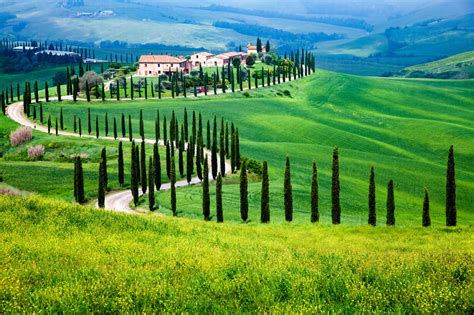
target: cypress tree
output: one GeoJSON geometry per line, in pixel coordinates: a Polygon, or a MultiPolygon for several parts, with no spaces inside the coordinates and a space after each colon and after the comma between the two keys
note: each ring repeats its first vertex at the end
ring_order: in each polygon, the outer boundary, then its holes
{"type": "Polygon", "coordinates": [[[331,212],[332,218],[332,224],[340,224],[341,220],[340,192],[339,169],[339,158],[338,149],[336,146],[333,151],[332,174],[332,188],[331,192],[332,208],[331,212]]]}
{"type": "Polygon", "coordinates": [[[43,123],[43,116],[44,118],[43,113],[43,107],[41,102],[40,104],[40,122],[43,123]]]}
{"type": "Polygon", "coordinates": [[[203,186],[203,198],[202,196],[203,204],[203,212],[204,220],[206,221],[210,221],[210,206],[209,185],[209,174],[208,163],[208,159],[207,154],[204,160],[203,183],[202,188],[203,186]]]}
{"type": "MultiPolygon", "coordinates": [[[[264,223],[269,223],[270,221],[270,202],[269,187],[268,166],[267,161],[264,161],[262,167],[262,179],[261,200],[261,222],[264,223]]],[[[243,166],[242,169],[243,171],[243,166]]]]}
{"type": "Polygon", "coordinates": [[[220,173],[219,173],[217,177],[216,184],[216,210],[217,222],[219,223],[223,223],[224,221],[223,215],[222,198],[222,177],[220,173]]]}
{"type": "Polygon", "coordinates": [[[101,92],[102,101],[105,101],[105,88],[104,83],[102,83],[102,87],[101,92]]]}
{"type": "Polygon", "coordinates": [[[217,126],[216,117],[214,117],[214,122],[213,137],[211,155],[211,156],[212,176],[214,180],[216,179],[218,170],[217,153],[217,126]]]}
{"type": "Polygon", "coordinates": [[[84,178],[83,173],[82,162],[80,156],[78,156],[74,159],[76,160],[75,167],[75,181],[76,185],[75,192],[76,193],[75,198],[76,202],[80,203],[80,204],[84,202],[85,201],[84,188],[84,178]]]}
{"type": "Polygon", "coordinates": [[[103,158],[101,158],[99,168],[98,190],[98,204],[99,208],[104,208],[105,206],[105,196],[106,188],[104,180],[104,162],[103,158]]]}
{"type": "Polygon", "coordinates": [[[431,226],[430,211],[429,196],[428,191],[425,187],[424,193],[423,210],[422,221],[422,225],[423,227],[427,227],[431,226]]]}
{"type": "Polygon", "coordinates": [[[166,167],[167,177],[170,178],[171,176],[171,170],[170,166],[171,160],[171,154],[170,143],[168,140],[166,143],[166,167]]]}
{"type": "Polygon", "coordinates": [[[220,172],[222,177],[225,177],[226,168],[225,161],[225,150],[224,137],[224,133],[225,132],[221,131],[220,136],[220,149],[219,153],[220,157],[220,172]]]}
{"type": "Polygon", "coordinates": [[[34,86],[34,90],[35,102],[38,103],[39,103],[39,94],[38,85],[37,81],[35,81],[34,86]]]}
{"type": "Polygon", "coordinates": [[[3,94],[0,95],[1,101],[0,99],[2,110],[2,112],[5,116],[6,114],[6,110],[5,99],[3,94]]]}
{"type": "Polygon", "coordinates": [[[125,118],[125,116],[122,112],[121,117],[121,127],[122,137],[124,138],[126,135],[125,118]]]}
{"type": "Polygon", "coordinates": [[[88,108],[88,134],[92,133],[91,132],[91,117],[90,108],[88,108]]]}
{"type": "Polygon", "coordinates": [[[160,124],[159,113],[157,117],[155,120],[155,141],[158,142],[160,138],[160,124]]]}
{"type": "MultiPolygon", "coordinates": [[[[192,152],[194,148],[189,145],[188,144],[187,152],[186,168],[187,172],[186,173],[186,178],[189,185],[192,179],[193,167],[193,152],[192,152]]],[[[199,156],[199,153],[198,154],[199,156]]]]}
{"type": "Polygon", "coordinates": [[[154,209],[155,204],[154,189],[154,176],[155,178],[154,164],[151,156],[149,159],[149,178],[148,176],[149,181],[148,185],[149,189],[148,197],[149,201],[149,207],[150,211],[153,211],[154,209]]]}
{"type": "Polygon", "coordinates": [[[456,226],[457,224],[456,194],[455,169],[454,150],[452,144],[449,150],[447,166],[446,187],[446,226],[456,226]]]}
{"type": "Polygon", "coordinates": [[[175,164],[174,155],[171,159],[171,176],[170,180],[171,184],[171,209],[173,213],[173,216],[177,216],[176,199],[176,189],[175,185],[176,181],[176,175],[175,164]]]}
{"type": "Polygon", "coordinates": [[[318,185],[317,168],[316,163],[317,162],[313,161],[312,165],[312,169],[311,190],[311,221],[312,223],[319,222],[319,216],[320,218],[319,209],[319,189],[318,185]]]}
{"type": "Polygon", "coordinates": [[[37,116],[36,110],[36,106],[33,106],[33,120],[36,120],[37,116]]]}
{"type": "Polygon", "coordinates": [[[113,128],[114,138],[116,140],[118,136],[117,125],[116,116],[114,116],[113,124],[113,128]]]}
{"type": "Polygon", "coordinates": [[[235,137],[235,166],[239,171],[241,166],[240,157],[240,147],[239,132],[238,128],[236,128],[235,137]]]}
{"type": "Polygon", "coordinates": [[[129,141],[131,142],[133,139],[133,132],[131,119],[131,115],[128,116],[129,133],[129,141]]]}
{"type": "Polygon", "coordinates": [[[49,115],[48,118],[48,134],[51,134],[51,115],[49,115]]]}
{"type": "MultiPolygon", "coordinates": [[[[134,91],[133,76],[131,76],[130,79],[130,90],[131,100],[134,100],[134,91]]],[[[125,97],[127,97],[126,90],[125,88],[125,97]]]]}
{"type": "Polygon", "coordinates": [[[247,222],[248,218],[248,182],[247,173],[246,162],[244,162],[242,166],[242,168],[240,176],[240,210],[241,218],[243,222],[247,222]]]}
{"type": "Polygon", "coordinates": [[[78,122],[78,126],[80,138],[82,135],[82,131],[81,118],[79,117],[78,122]]]}
{"type": "Polygon", "coordinates": [[[166,115],[163,115],[163,135],[164,143],[166,143],[168,139],[167,138],[167,124],[166,115]]]}
{"type": "MultiPolygon", "coordinates": [[[[181,179],[184,175],[184,168],[183,153],[183,149],[184,145],[182,145],[182,141],[180,140],[178,147],[178,167],[181,179]]],[[[188,160],[188,157],[187,158],[188,160]]]]}
{"type": "Polygon", "coordinates": [[[192,142],[195,143],[196,143],[197,137],[197,133],[196,120],[196,116],[195,111],[193,111],[192,122],[192,142]]]}
{"type": "Polygon", "coordinates": [[[121,141],[119,142],[118,153],[118,181],[121,187],[124,185],[124,164],[123,149],[123,145],[121,141]]]}
{"type": "Polygon", "coordinates": [[[64,120],[63,113],[63,109],[61,106],[60,111],[60,129],[63,130],[64,130],[64,120]]]}
{"type": "Polygon", "coordinates": [[[137,206],[138,204],[138,200],[139,196],[138,187],[138,159],[136,156],[138,152],[135,148],[135,144],[136,143],[132,142],[131,153],[131,193],[132,191],[134,205],[137,206]]]}
{"type": "Polygon", "coordinates": [[[374,226],[376,226],[376,200],[375,181],[375,177],[374,168],[375,167],[371,166],[369,184],[368,205],[369,212],[368,219],[368,224],[374,226]]]}
{"type": "Polygon", "coordinates": [[[99,129],[98,116],[96,115],[95,123],[96,127],[96,137],[98,140],[99,136],[99,129]]]}
{"type": "Polygon", "coordinates": [[[157,191],[159,191],[161,187],[161,167],[160,156],[158,148],[158,143],[155,143],[154,146],[154,153],[153,160],[155,165],[154,168],[154,173],[155,175],[154,180],[156,187],[157,191]]]}
{"type": "Polygon", "coordinates": [[[107,163],[106,150],[107,149],[103,148],[101,154],[101,158],[103,161],[104,171],[103,175],[104,179],[104,183],[106,189],[108,185],[107,167],[107,163]]]}
{"type": "Polygon", "coordinates": [[[207,141],[206,145],[207,149],[210,149],[211,147],[211,133],[210,122],[208,119],[207,124],[207,141]]]}
{"type": "Polygon", "coordinates": [[[144,140],[144,130],[143,113],[141,109],[140,112],[140,116],[139,125],[139,129],[140,135],[142,139],[143,142],[144,140]]]}
{"type": "Polygon", "coordinates": [[[56,116],[55,121],[55,133],[57,137],[58,135],[58,120],[56,116]]]}
{"type": "Polygon", "coordinates": [[[229,159],[230,152],[229,151],[229,133],[228,122],[226,122],[225,131],[225,155],[226,159],[229,159]]]}
{"type": "Polygon", "coordinates": [[[116,80],[115,83],[116,81],[116,97],[117,101],[120,101],[120,80],[116,80]]]}
{"type": "Polygon", "coordinates": [[[143,96],[145,96],[145,100],[149,99],[148,98],[148,88],[147,79],[145,76],[144,83],[145,86],[144,91],[145,95],[143,96]]]}
{"type": "Polygon", "coordinates": [[[143,194],[145,194],[147,190],[147,172],[146,161],[145,142],[143,141],[142,140],[141,145],[140,163],[141,177],[140,175],[142,190],[143,194]]]}
{"type": "Polygon", "coordinates": [[[49,102],[49,90],[47,80],[45,83],[45,98],[46,102],[49,102]]]}
{"type": "Polygon", "coordinates": [[[108,118],[108,114],[106,111],[105,116],[105,135],[108,136],[109,130],[108,118]]]}
{"type": "Polygon", "coordinates": [[[293,206],[292,189],[291,180],[290,161],[288,155],[286,158],[286,163],[284,179],[284,195],[285,215],[285,219],[287,222],[291,222],[293,218],[293,206]]]}
{"type": "Polygon", "coordinates": [[[90,102],[91,100],[89,86],[88,82],[86,79],[85,89],[86,89],[85,93],[86,91],[86,96],[87,102],[90,102]]]}
{"type": "Polygon", "coordinates": [[[184,127],[184,137],[187,143],[188,139],[188,115],[186,107],[184,110],[184,117],[183,121],[184,127]]]}
{"type": "Polygon", "coordinates": [[[77,131],[77,119],[76,115],[74,115],[73,122],[73,128],[75,134],[77,131]]]}
{"type": "Polygon", "coordinates": [[[196,152],[196,172],[198,177],[201,182],[202,180],[202,157],[202,135],[200,135],[198,140],[198,144],[196,152]]]}
{"type": "Polygon", "coordinates": [[[394,193],[394,189],[393,180],[388,181],[387,190],[387,219],[386,224],[390,226],[396,225],[395,224],[395,206],[394,193]]]}

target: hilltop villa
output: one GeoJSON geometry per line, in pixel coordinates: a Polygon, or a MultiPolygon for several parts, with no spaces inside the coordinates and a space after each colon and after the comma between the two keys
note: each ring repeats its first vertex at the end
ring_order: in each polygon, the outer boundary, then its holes
{"type": "Polygon", "coordinates": [[[191,69],[191,63],[186,59],[182,57],[177,57],[166,55],[141,55],[139,62],[139,67],[137,72],[138,76],[156,76],[164,73],[167,74],[175,72],[180,72],[189,73],[191,69]]]}
{"type": "Polygon", "coordinates": [[[195,68],[200,66],[205,67],[211,66],[215,65],[211,62],[209,61],[215,56],[211,53],[207,52],[202,52],[198,53],[192,54],[190,60],[192,64],[192,67],[196,67],[195,68]]]}
{"type": "MultiPolygon", "coordinates": [[[[247,46],[247,53],[248,55],[253,54],[258,55],[257,48],[257,46],[251,45],[250,42],[247,46]]],[[[266,54],[266,47],[264,46],[262,46],[262,54],[266,54]]]]}

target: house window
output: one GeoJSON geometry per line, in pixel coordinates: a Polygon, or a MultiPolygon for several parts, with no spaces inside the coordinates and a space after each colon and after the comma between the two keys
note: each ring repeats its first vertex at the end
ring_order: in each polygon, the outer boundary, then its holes
{"type": "Polygon", "coordinates": [[[147,64],[145,64],[145,67],[147,67],[147,64]]]}
{"type": "Polygon", "coordinates": [[[153,71],[149,71],[150,76],[152,72],[153,71]]]}
{"type": "Polygon", "coordinates": [[[160,68],[161,64],[158,64],[158,68],[160,68]]]}

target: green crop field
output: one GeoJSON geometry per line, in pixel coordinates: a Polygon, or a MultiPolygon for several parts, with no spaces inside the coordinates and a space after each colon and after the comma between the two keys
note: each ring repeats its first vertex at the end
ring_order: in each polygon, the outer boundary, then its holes
{"type": "MultiPolygon", "coordinates": [[[[473,92],[474,80],[449,81],[366,78],[319,71],[314,75],[303,80],[243,93],[204,97],[196,99],[169,99],[127,102],[81,103],[66,102],[45,104],[45,111],[57,115],[61,105],[65,114],[67,127],[71,128],[73,113],[85,119],[88,107],[93,115],[130,114],[138,127],[138,109],[143,109],[147,136],[154,137],[154,120],[158,109],[169,118],[173,109],[181,122],[184,108],[202,113],[205,123],[215,115],[236,123],[240,129],[242,154],[246,157],[269,162],[272,222],[283,222],[283,176],[285,156],[289,155],[292,165],[292,177],[296,223],[309,221],[311,161],[316,160],[319,169],[320,203],[323,223],[330,223],[330,191],[331,157],[334,146],[339,146],[341,170],[342,223],[367,224],[367,191],[370,165],[376,169],[378,224],[385,224],[386,184],[392,178],[395,186],[397,224],[408,226],[420,226],[423,191],[425,186],[430,192],[433,224],[444,225],[445,179],[447,154],[450,144],[455,146],[458,195],[458,216],[460,224],[469,224],[473,221],[472,196],[474,174],[471,169],[474,159],[473,127],[474,109],[473,92]]],[[[178,207],[181,216],[201,218],[201,188],[197,186],[178,189],[178,207]]],[[[225,178],[224,193],[224,220],[239,222],[239,186],[237,177],[225,178]]],[[[250,220],[255,222],[259,221],[260,193],[260,181],[256,178],[250,185],[250,220]]],[[[165,192],[157,195],[158,203],[169,209],[169,194],[165,192]]]]}
{"type": "Polygon", "coordinates": [[[259,313],[331,313],[335,312],[354,313],[472,313],[472,240],[470,228],[395,228],[377,229],[367,227],[296,225],[233,225],[191,220],[114,214],[36,197],[25,198],[0,196],[0,296],[0,309],[5,313],[66,312],[89,313],[145,312],[234,313],[246,312],[259,313]]]}

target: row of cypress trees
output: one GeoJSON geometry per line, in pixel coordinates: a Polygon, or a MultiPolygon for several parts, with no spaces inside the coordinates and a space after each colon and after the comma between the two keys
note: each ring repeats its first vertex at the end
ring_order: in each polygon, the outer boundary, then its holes
{"type": "MultiPolygon", "coordinates": [[[[446,226],[456,226],[457,222],[455,173],[454,150],[452,145],[449,150],[447,169],[446,186],[446,226]]],[[[337,146],[333,151],[331,196],[332,206],[331,210],[332,224],[341,224],[340,186],[339,173],[339,154],[337,146]]],[[[284,198],[285,220],[290,223],[293,219],[293,202],[290,161],[287,155],[284,176],[284,198]]],[[[264,223],[270,223],[268,164],[264,161],[262,167],[261,210],[260,222],[264,223]]],[[[311,214],[310,219],[312,223],[319,222],[320,217],[319,206],[319,193],[317,169],[316,163],[314,160],[312,164],[311,187],[311,214]]],[[[246,163],[243,162],[240,176],[240,212],[242,221],[247,223],[249,210],[248,199],[248,184],[246,163]]],[[[369,179],[368,204],[368,224],[374,226],[377,224],[376,210],[375,175],[375,169],[371,165],[369,179]]],[[[387,185],[386,218],[386,225],[391,226],[395,226],[395,209],[394,186],[393,180],[390,180],[387,185]]],[[[209,185],[208,176],[204,175],[202,195],[204,220],[210,221],[210,206],[209,185]]],[[[218,222],[223,222],[222,195],[222,180],[219,173],[216,183],[216,213],[218,222]]],[[[422,226],[427,227],[431,226],[429,196],[428,191],[425,187],[422,214],[422,226]]]]}

